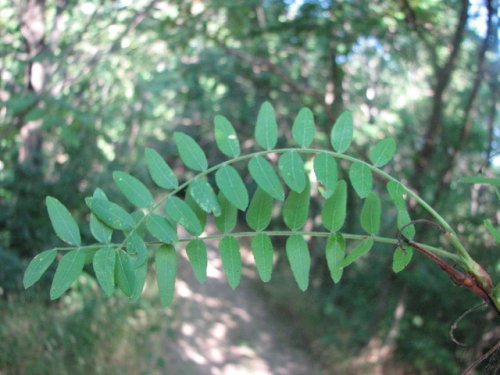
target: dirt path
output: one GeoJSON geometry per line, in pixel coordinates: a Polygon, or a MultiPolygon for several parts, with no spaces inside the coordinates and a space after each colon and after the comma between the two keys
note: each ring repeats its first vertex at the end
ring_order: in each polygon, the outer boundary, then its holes
{"type": "Polygon", "coordinates": [[[240,286],[234,291],[229,288],[225,279],[217,249],[209,248],[208,278],[204,286],[197,283],[186,260],[182,258],[176,288],[176,316],[179,320],[178,326],[171,338],[167,339],[165,374],[174,375],[326,375],[303,346],[294,339],[294,328],[275,312],[270,310],[261,296],[257,293],[251,255],[248,250],[241,249],[244,263],[248,263],[244,269],[240,286]]]}

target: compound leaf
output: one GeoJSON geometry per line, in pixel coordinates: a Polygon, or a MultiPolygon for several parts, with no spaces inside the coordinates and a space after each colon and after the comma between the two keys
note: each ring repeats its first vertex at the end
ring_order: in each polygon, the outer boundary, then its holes
{"type": "Polygon", "coordinates": [[[216,216],[219,216],[221,212],[220,206],[214,191],[209,183],[205,180],[201,178],[197,178],[191,182],[189,192],[191,196],[198,205],[202,210],[208,213],[212,213],[216,216]]]}
{"type": "Polygon", "coordinates": [[[149,173],[154,183],[158,186],[167,190],[174,189],[178,187],[178,180],[175,174],[158,152],[150,148],[145,148],[145,158],[149,173]]]}
{"type": "Polygon", "coordinates": [[[396,143],[393,137],[389,137],[377,143],[374,147],[369,154],[369,158],[373,165],[377,167],[382,167],[390,161],[394,155],[396,151],[396,143]]]}
{"type": "Polygon", "coordinates": [[[333,147],[336,152],[340,153],[344,153],[349,147],[351,143],[353,136],[353,124],[352,113],[348,111],[344,111],[338,118],[335,123],[331,132],[330,140],[333,147]]]}
{"type": "Polygon", "coordinates": [[[261,106],[258,114],[257,121],[255,129],[255,136],[257,144],[265,149],[269,150],[274,148],[277,142],[277,124],[274,110],[271,104],[266,101],[261,106]]]}
{"type": "Polygon", "coordinates": [[[338,283],[341,278],[343,273],[343,269],[342,262],[345,256],[345,240],[341,234],[337,233],[330,236],[327,242],[326,247],[325,253],[328,267],[330,272],[330,275],[334,283],[338,283]]]}
{"type": "Polygon", "coordinates": [[[205,242],[199,239],[196,239],[189,242],[186,248],[186,252],[188,257],[195,276],[198,282],[203,284],[206,280],[207,276],[207,266],[208,262],[207,257],[207,252],[205,242]]]}
{"type": "Polygon", "coordinates": [[[393,255],[393,259],[392,266],[393,272],[398,273],[402,271],[403,269],[407,267],[411,260],[413,255],[413,250],[410,246],[405,246],[403,250],[400,246],[395,251],[393,255]]]}
{"type": "Polygon", "coordinates": [[[162,245],[156,252],[155,262],[160,299],[163,306],[169,306],[173,300],[174,295],[177,270],[177,255],[175,249],[172,245],[162,245]]]}
{"type": "Polygon", "coordinates": [[[243,211],[247,208],[249,199],[248,192],[244,183],[236,169],[229,165],[224,165],[216,172],[215,177],[216,183],[219,188],[223,193],[226,198],[235,206],[239,209],[243,211]]]}
{"type": "Polygon", "coordinates": [[[301,193],[298,193],[292,190],[290,192],[284,203],[283,208],[283,218],[286,226],[292,230],[298,230],[304,226],[307,220],[308,216],[310,200],[310,184],[307,179],[305,187],[301,193]]]}
{"type": "Polygon", "coordinates": [[[57,249],[50,249],[42,252],[34,257],[30,262],[24,274],[23,279],[23,285],[25,289],[29,288],[31,286],[36,283],[50,266],[53,262],[57,254],[57,249]]]}
{"type": "Polygon", "coordinates": [[[341,229],[345,222],[346,215],[347,195],[347,185],[344,180],[340,180],[337,185],[335,190],[332,196],[328,198],[323,207],[321,214],[322,222],[325,228],[332,232],[335,232],[341,229]]]}
{"type": "Polygon", "coordinates": [[[176,232],[174,228],[170,224],[167,219],[159,215],[154,214],[150,214],[148,218],[147,217],[146,227],[150,234],[157,239],[162,242],[171,244],[172,243],[176,243],[178,240],[176,232]]]}
{"type": "Polygon", "coordinates": [[[116,254],[114,249],[110,247],[105,247],[98,250],[95,254],[93,258],[93,267],[97,280],[103,291],[106,296],[111,296],[114,290],[115,282],[114,276],[115,274],[115,270],[116,254]]]}
{"type": "Polygon", "coordinates": [[[251,175],[259,187],[268,193],[272,197],[278,200],[284,201],[284,191],[278,176],[269,162],[264,158],[260,156],[254,156],[250,161],[248,165],[249,171],[251,175]]]}
{"type": "Polygon", "coordinates": [[[251,242],[251,247],[255,262],[257,270],[262,281],[266,282],[270,281],[272,272],[273,264],[273,246],[270,238],[267,234],[261,233],[257,233],[254,237],[251,242]]]}
{"type": "Polygon", "coordinates": [[[319,191],[322,196],[327,199],[332,195],[335,190],[337,182],[337,164],[335,159],[331,155],[324,153],[319,153],[314,159],[313,167],[317,180],[319,184],[319,191]]]}
{"type": "Polygon", "coordinates": [[[267,194],[266,192],[259,188],[257,188],[250,202],[249,207],[246,213],[246,219],[247,223],[253,230],[258,231],[264,230],[269,224],[271,220],[272,210],[272,203],[273,205],[272,197],[267,194]]]}
{"type": "Polygon", "coordinates": [[[69,289],[71,285],[78,277],[82,272],[85,262],[86,256],[85,252],[79,249],[77,249],[69,252],[62,257],[56,269],[50,290],[50,296],[51,300],[58,298],[69,289]]]}
{"type": "Polygon", "coordinates": [[[233,205],[229,201],[222,192],[219,192],[218,197],[219,202],[221,209],[221,215],[215,218],[215,223],[217,227],[220,231],[224,233],[228,233],[232,231],[236,225],[237,219],[237,208],[233,205]]]}
{"type": "Polygon", "coordinates": [[[293,234],[287,239],[286,246],[286,253],[291,267],[292,273],[300,289],[304,291],[308,288],[309,280],[309,275],[311,264],[311,259],[309,250],[306,242],[302,236],[298,234],[293,234]]]}
{"type": "Polygon", "coordinates": [[[168,197],[165,207],[165,211],[169,218],[183,226],[188,232],[194,235],[200,235],[203,231],[203,229],[198,218],[195,213],[188,204],[181,199],[175,196],[168,197]]]}
{"type": "Polygon", "coordinates": [[[55,232],[60,239],[72,245],[77,246],[81,246],[81,238],[79,229],[77,223],[64,205],[54,197],[48,196],[46,199],[46,204],[50,220],[55,232]]]}
{"type": "Polygon", "coordinates": [[[312,111],[308,108],[304,107],[299,112],[295,119],[292,129],[292,134],[293,138],[298,145],[304,148],[306,148],[310,146],[313,140],[315,131],[314,118],[312,111]]]}
{"type": "Polygon", "coordinates": [[[378,233],[380,228],[381,210],[381,202],[377,194],[373,192],[370,192],[363,204],[360,220],[362,228],[368,233],[373,235],[378,233]]]}
{"type": "Polygon", "coordinates": [[[292,151],[288,151],[281,155],[278,162],[278,167],[285,182],[290,188],[292,190],[299,193],[303,191],[306,183],[306,177],[304,169],[304,163],[300,155],[296,152],[292,151]]]}
{"type": "Polygon", "coordinates": [[[366,198],[371,191],[373,183],[372,179],[372,175],[370,167],[363,163],[356,160],[351,166],[349,170],[349,177],[352,185],[354,189],[360,198],[366,198]]]}
{"type": "Polygon", "coordinates": [[[341,261],[340,266],[345,268],[346,267],[354,262],[362,256],[370,251],[373,246],[374,242],[372,238],[367,238],[367,239],[357,246],[341,261]]]}
{"type": "Polygon", "coordinates": [[[220,250],[223,267],[229,286],[233,289],[237,287],[239,283],[241,278],[241,274],[242,264],[238,241],[234,237],[230,236],[226,236],[222,238],[219,244],[219,250],[220,250]]]}
{"type": "Polygon", "coordinates": [[[127,230],[132,229],[135,225],[135,221],[131,215],[120,206],[116,204],[105,199],[97,198],[86,198],[85,201],[90,210],[105,224],[112,228],[120,230],[127,230]]]}
{"type": "Polygon", "coordinates": [[[215,140],[218,147],[221,152],[227,156],[233,158],[238,157],[240,153],[240,147],[236,132],[234,128],[227,118],[220,115],[216,115],[214,119],[215,135],[215,140]]]}
{"type": "Polygon", "coordinates": [[[186,166],[192,170],[201,172],[206,170],[208,167],[208,162],[205,154],[200,146],[196,142],[193,138],[186,134],[181,132],[174,132],[174,139],[181,159],[186,166]]]}
{"type": "Polygon", "coordinates": [[[113,178],[117,186],[122,193],[131,203],[137,207],[142,208],[148,208],[153,207],[155,203],[154,199],[152,195],[143,183],[138,179],[124,172],[119,171],[115,171],[113,174],[113,178]]]}

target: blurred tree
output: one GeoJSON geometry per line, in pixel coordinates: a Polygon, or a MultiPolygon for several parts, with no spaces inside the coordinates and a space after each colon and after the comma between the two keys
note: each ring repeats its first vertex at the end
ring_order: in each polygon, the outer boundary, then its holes
{"type": "MultiPolygon", "coordinates": [[[[262,0],[130,1],[0,0],[0,100],[4,105],[0,107],[0,245],[25,257],[52,241],[42,201],[49,192],[77,210],[83,196],[97,185],[110,183],[100,172],[121,165],[132,169],[140,177],[146,175],[137,160],[144,145],[154,145],[168,158],[175,152],[170,140],[173,127],[182,127],[205,145],[212,162],[219,158],[211,149],[212,139],[204,137],[216,111],[227,114],[241,135],[250,134],[259,104],[270,98],[282,120],[279,143],[286,144],[291,138],[290,129],[294,114],[303,104],[312,108],[325,145],[332,122],[344,108],[353,109],[359,136],[355,146],[360,155],[365,155],[367,146],[384,135],[394,135],[400,145],[396,161],[387,171],[403,179],[446,214],[493,274],[500,276],[500,264],[480,225],[482,217],[496,215],[494,197],[475,186],[457,185],[455,176],[474,174],[498,152],[498,2],[494,0],[402,0],[394,1],[262,0]]],[[[457,350],[441,331],[470,299],[460,292],[448,299],[448,281],[424,261],[416,263],[408,276],[393,276],[389,271],[390,256],[380,252],[346,275],[346,281],[332,289],[322,255],[317,252],[314,266],[315,310],[322,323],[320,330],[309,327],[318,341],[334,343],[342,352],[370,359],[382,347],[389,349],[376,358],[379,366],[394,358],[425,373],[453,373],[472,356],[457,350]],[[422,341],[404,340],[421,335],[422,341]]],[[[481,329],[464,324],[478,348],[489,346],[480,335],[493,324],[491,316],[481,315],[481,329]]],[[[394,226],[394,213],[387,213],[383,227],[390,232],[394,226]]],[[[360,209],[354,200],[349,208],[352,213],[360,209]]]]}

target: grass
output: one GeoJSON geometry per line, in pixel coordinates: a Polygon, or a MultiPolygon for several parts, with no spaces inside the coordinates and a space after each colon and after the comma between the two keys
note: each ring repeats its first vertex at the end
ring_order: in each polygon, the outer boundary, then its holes
{"type": "Polygon", "coordinates": [[[54,303],[43,299],[39,296],[48,296],[48,291],[19,294],[0,301],[0,314],[2,321],[0,328],[0,374],[35,374],[39,375],[50,374],[121,374],[125,373],[142,374],[162,373],[165,365],[161,350],[156,344],[169,328],[173,313],[161,308],[155,297],[147,296],[137,303],[131,303],[124,297],[118,296],[110,298],[104,297],[98,289],[93,279],[87,275],[83,275],[69,294],[54,303]]]}

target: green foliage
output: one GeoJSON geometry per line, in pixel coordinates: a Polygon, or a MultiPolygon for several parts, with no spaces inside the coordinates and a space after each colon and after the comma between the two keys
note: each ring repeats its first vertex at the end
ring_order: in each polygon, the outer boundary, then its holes
{"type": "Polygon", "coordinates": [[[297,234],[293,234],[286,240],[286,253],[293,275],[298,286],[303,292],[309,287],[309,276],[311,265],[311,256],[307,244],[302,235],[297,234]]]}
{"type": "MultiPolygon", "coordinates": [[[[205,153],[192,137],[180,132],[173,134],[179,155],[186,167],[198,172],[181,184],[157,151],[146,149],[145,158],[151,178],[160,187],[168,191],[157,202],[147,187],[140,180],[125,172],[113,172],[113,178],[118,188],[131,204],[140,210],[131,213],[109,200],[102,190],[96,189],[93,195],[85,200],[91,211],[90,229],[98,244],[82,246],[78,226],[67,209],[55,198],[47,197],[47,209],[56,234],[64,241],[76,247],[50,249],[34,258],[25,273],[24,286],[29,287],[37,281],[53,262],[58,252],[69,251],[59,260],[50,293],[52,299],[59,297],[70,288],[82,271],[85,263],[92,263],[99,284],[107,296],[111,295],[116,287],[132,300],[140,298],[148,270],[149,249],[155,250],[156,275],[161,303],[168,307],[174,298],[178,250],[184,246],[198,282],[205,282],[207,266],[206,241],[219,239],[220,257],[229,286],[234,289],[239,285],[242,272],[239,237],[251,237],[251,246],[259,276],[265,283],[271,279],[274,260],[274,252],[271,236],[286,236],[286,253],[294,279],[301,290],[305,291],[309,284],[312,257],[305,236],[328,237],[325,248],[326,263],[333,283],[338,283],[347,267],[369,252],[376,241],[397,247],[393,255],[393,272],[400,272],[410,263],[413,247],[401,243],[401,238],[379,237],[382,215],[386,210],[377,192],[373,190],[373,174],[388,181],[387,190],[397,213],[397,227],[408,242],[415,237],[415,229],[406,207],[406,196],[410,195],[427,210],[452,237],[451,229],[444,219],[413,192],[378,168],[387,165],[397,148],[393,138],[382,139],[371,151],[369,157],[372,164],[345,154],[353,138],[352,113],[346,112],[339,117],[331,132],[331,143],[336,152],[310,148],[314,134],[313,116],[309,110],[302,109],[294,122],[291,134],[299,147],[276,149],[278,130],[274,110],[268,101],[260,107],[255,128],[256,143],[266,151],[249,152],[241,156],[239,142],[233,127],[223,116],[217,116],[214,122],[216,142],[221,152],[231,159],[209,167],[205,153]],[[349,213],[348,183],[339,179],[336,158],[348,162],[348,174],[352,188],[363,201],[359,219],[360,226],[368,235],[341,233],[349,213]],[[305,231],[313,191],[303,158],[311,159],[321,198],[321,223],[327,231],[305,231]],[[246,161],[250,175],[257,186],[249,203],[247,185],[233,165],[246,161]],[[274,212],[279,213],[288,230],[266,231],[274,212]],[[239,232],[237,224],[238,210],[245,212],[247,225],[255,232],[239,232]],[[219,233],[205,233],[208,218],[212,216],[219,233]],[[191,236],[178,238],[176,225],[182,225],[191,236]],[[122,242],[111,243],[113,229],[121,232],[122,242]],[[351,240],[362,241],[348,252],[351,240]],[[176,195],[185,191],[185,201],[176,195]],[[281,177],[276,173],[273,161],[277,164],[281,177]],[[285,202],[275,207],[274,200],[285,202]],[[213,186],[218,187],[219,193],[215,193],[213,186]],[[215,183],[209,177],[214,173],[215,183]],[[156,240],[150,241],[148,234],[156,240]]],[[[468,257],[461,258],[442,249],[419,244],[424,250],[462,262],[472,270],[474,265],[468,257]]],[[[486,225],[492,236],[498,233],[488,221],[486,225]]],[[[456,241],[452,242],[463,255],[466,250],[456,241]]]]}
{"type": "Polygon", "coordinates": [[[233,290],[238,286],[241,278],[242,263],[239,244],[237,240],[232,236],[224,236],[221,240],[219,244],[219,248],[223,266],[224,272],[226,276],[228,283],[233,290]]]}
{"type": "Polygon", "coordinates": [[[55,198],[51,197],[47,197],[46,202],[48,213],[53,227],[57,235],[64,241],[75,246],[81,246],[81,241],[80,232],[78,226],[66,207],[55,198]]]}
{"type": "Polygon", "coordinates": [[[177,177],[172,170],[164,160],[158,152],[150,148],[145,148],[145,157],[149,173],[153,181],[160,187],[166,189],[174,189],[178,187],[178,181],[177,177]]]}

